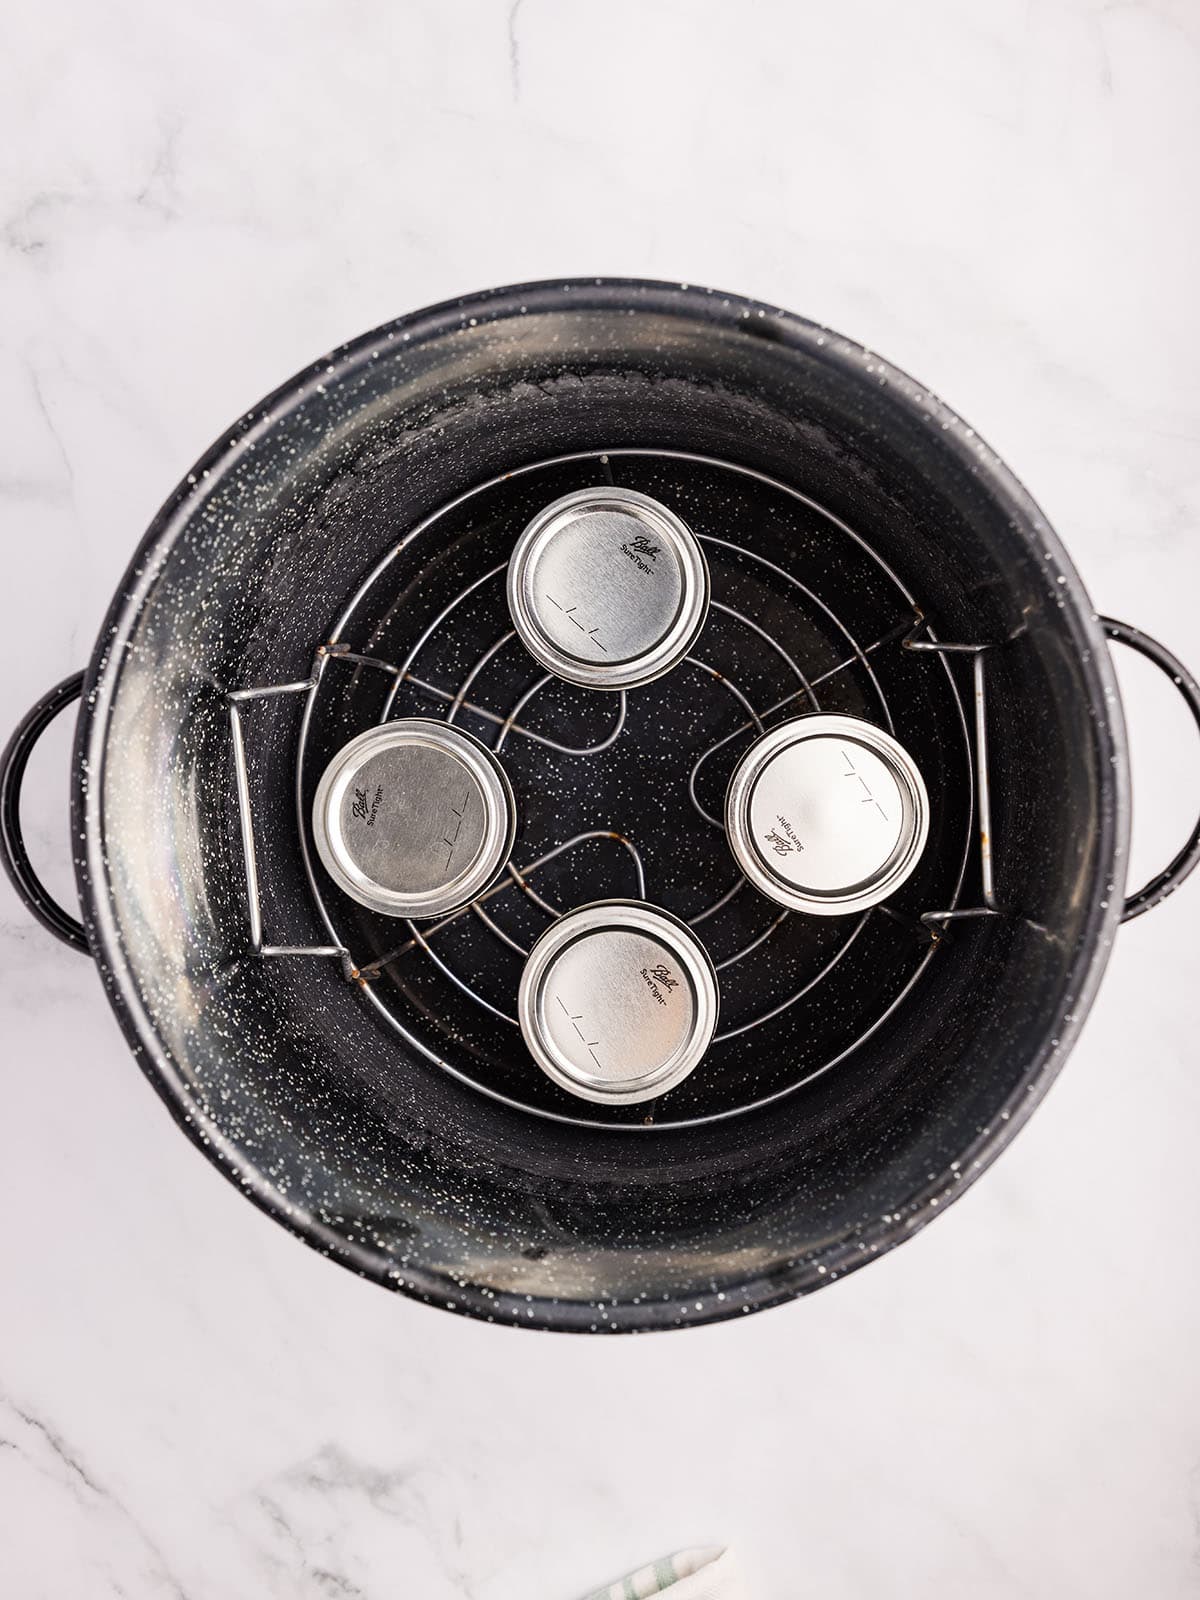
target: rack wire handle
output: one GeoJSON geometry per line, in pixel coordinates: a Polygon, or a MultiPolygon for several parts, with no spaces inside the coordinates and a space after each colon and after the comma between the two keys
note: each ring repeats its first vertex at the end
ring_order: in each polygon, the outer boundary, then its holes
{"type": "Polygon", "coordinates": [[[348,951],[340,945],[278,945],[265,942],[249,779],[249,772],[240,707],[247,702],[286,695],[308,693],[318,684],[325,657],[319,650],[312,674],[307,679],[280,684],[230,691],[225,696],[229,718],[248,910],[251,948],[254,954],[265,957],[300,955],[338,957],[346,967],[350,961],[348,951]]]}
{"type": "Polygon", "coordinates": [[[918,613],[917,620],[901,642],[911,652],[965,656],[971,659],[973,696],[975,807],[975,831],[979,865],[982,904],[924,913],[920,919],[938,938],[938,930],[951,923],[1002,916],[1003,912],[995,891],[994,850],[991,809],[986,683],[986,656],[992,644],[953,642],[918,637],[929,624],[925,613],[918,613]]]}
{"type": "MultiPolygon", "coordinates": [[[[1200,685],[1180,660],[1155,639],[1132,626],[1109,617],[1099,617],[1098,621],[1106,637],[1110,640],[1124,645],[1145,657],[1166,674],[1184,700],[1196,724],[1200,729],[1200,685]]],[[[1171,895],[1200,863],[1200,818],[1185,843],[1166,867],[1147,882],[1142,888],[1126,897],[1120,921],[1127,922],[1149,910],[1171,895]]]]}

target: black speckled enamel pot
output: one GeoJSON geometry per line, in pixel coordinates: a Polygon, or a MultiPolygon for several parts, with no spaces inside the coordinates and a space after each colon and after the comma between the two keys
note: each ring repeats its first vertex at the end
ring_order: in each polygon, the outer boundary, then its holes
{"type": "MultiPolygon", "coordinates": [[[[500,290],[414,314],[330,354],[247,414],[188,474],[147,532],[105,621],[87,675],[59,687],[25,720],[3,759],[3,848],[12,878],[44,925],[93,955],[139,1064],[195,1144],[257,1203],[322,1252],[391,1288],[493,1322],[578,1331],[662,1329],[742,1314],[824,1285],[912,1234],[991,1163],[1047,1090],[1086,1015],[1121,917],[1129,797],[1125,734],[1105,634],[1136,646],[1170,672],[1200,720],[1197,685],[1159,645],[1096,617],[1064,551],[1025,491],[971,430],[914,381],[849,341],[781,311],[692,287],[601,280],[500,290]],[[499,750],[516,788],[521,827],[513,857],[542,903],[509,884],[486,907],[501,935],[471,913],[432,935],[344,902],[314,864],[306,814],[323,761],[353,734],[388,715],[447,715],[499,750]],[[931,842],[903,892],[861,919],[787,917],[738,882],[718,826],[722,782],[759,722],[816,708],[876,718],[912,750],[931,790],[931,842]],[[694,924],[721,968],[722,1029],[703,1064],[660,1102],[609,1111],[573,1100],[532,1066],[510,1016],[521,956],[557,906],[644,893],[694,924]],[[571,489],[613,480],[670,502],[706,544],[714,607],[691,660],[626,700],[552,684],[504,633],[503,562],[531,512],[571,489]],[[24,855],[17,814],[21,773],[37,732],[81,691],[72,803],[82,925],[51,902],[24,855]],[[230,700],[239,690],[282,686],[284,693],[230,700]]],[[[1200,829],[1163,874],[1123,908],[1132,915],[1171,890],[1200,855],[1200,829]]]]}

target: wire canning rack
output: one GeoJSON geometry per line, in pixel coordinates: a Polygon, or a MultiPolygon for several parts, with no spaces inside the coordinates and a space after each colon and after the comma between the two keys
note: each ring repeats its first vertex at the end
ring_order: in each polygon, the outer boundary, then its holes
{"type": "Polygon", "coordinates": [[[584,452],[527,465],[462,495],[406,534],[370,574],[316,652],[310,678],[228,694],[253,950],[264,957],[333,956],[410,1048],[488,1095],[536,1115],[593,1126],[666,1129],[722,1119],[789,1093],[834,1066],[883,1025],[934,961],[947,922],[998,915],[992,881],[986,755],[985,646],[935,640],[913,595],[863,537],[796,490],[734,464],[662,449],[584,452]],[[931,791],[931,837],[914,874],[890,902],[851,918],[811,918],[781,910],[746,884],[727,849],[721,817],[724,789],[737,758],[758,733],[789,717],[819,709],[863,716],[893,732],[917,759],[931,791]],[[654,1102],[608,1109],[584,1104],[547,1080],[526,1053],[517,1028],[516,989],[526,953],[549,919],[590,900],[615,896],[646,898],[683,918],[709,947],[721,980],[721,1022],[705,1059],[686,1081],[654,1102]],[[520,827],[510,867],[471,907],[430,924],[384,918],[345,898],[317,867],[308,821],[315,785],[332,754],[366,726],[408,715],[440,716],[473,732],[501,756],[516,792],[520,827]],[[640,490],[673,507],[701,538],[712,576],[711,614],[689,657],[669,675],[637,691],[600,693],[569,686],[538,668],[513,633],[505,598],[506,562],[517,534],[541,507],[573,489],[607,483],[640,490]],[[280,695],[304,695],[295,787],[307,884],[331,942],[318,945],[273,945],[264,938],[242,721],[246,701],[280,695]],[[975,716],[970,734],[952,659],[971,659],[975,716]],[[960,904],[969,870],[979,903],[960,904]]]}

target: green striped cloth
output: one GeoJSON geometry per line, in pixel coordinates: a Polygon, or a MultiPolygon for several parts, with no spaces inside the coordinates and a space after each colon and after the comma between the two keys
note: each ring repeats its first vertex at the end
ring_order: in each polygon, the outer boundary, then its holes
{"type": "Polygon", "coordinates": [[[586,1600],[644,1600],[668,1591],[670,1600],[748,1600],[732,1550],[694,1548],[678,1552],[641,1568],[622,1579],[592,1593],[586,1600]]]}

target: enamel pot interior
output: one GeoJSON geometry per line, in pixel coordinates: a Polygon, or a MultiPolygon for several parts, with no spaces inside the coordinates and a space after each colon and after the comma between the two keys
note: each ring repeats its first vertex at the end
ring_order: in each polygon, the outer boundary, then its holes
{"type": "Polygon", "coordinates": [[[91,944],[140,1063],[190,1134],[250,1195],[321,1250],[404,1293],[497,1321],[577,1330],[677,1326],[754,1309],[831,1281],[935,1216],[1003,1146],[1051,1079],[1088,1005],[1115,928],[1127,811],[1123,736],[1110,667],[1084,591],[1036,506],[963,424],[903,374],[822,328],[733,298],[661,285],[592,282],[507,290],[415,315],[329,356],[250,413],[191,473],[149,532],[101,635],[80,725],[80,879],[91,944]],[[919,763],[930,792],[930,843],[896,899],[862,919],[787,917],[748,888],[696,925],[721,973],[718,1039],[688,1080],[649,1107],[585,1106],[537,1071],[512,1021],[521,956],[557,909],[605,897],[646,898],[691,921],[738,880],[719,823],[723,782],[747,743],[748,715],[783,704],[769,719],[820,708],[887,724],[919,763]],[[313,862],[306,821],[321,768],[339,746],[385,716],[441,716],[468,679],[455,721],[500,754],[518,797],[517,864],[525,867],[581,835],[533,876],[544,906],[511,887],[487,903],[507,942],[469,913],[422,946],[406,925],[346,900],[313,862]],[[712,611],[688,661],[626,699],[551,682],[506,632],[503,563],[527,520],[560,494],[612,482],[669,503],[701,540],[712,576],[712,611]],[[996,917],[956,921],[934,942],[923,912],[979,904],[970,661],[904,648],[919,607],[942,640],[986,643],[996,917]],[[357,980],[337,958],[252,953],[226,692],[309,679],[313,690],[244,704],[242,714],[267,943],[346,945],[357,980]],[[315,652],[319,644],[409,667],[405,677],[315,652]]]}

